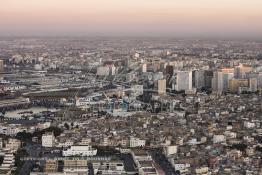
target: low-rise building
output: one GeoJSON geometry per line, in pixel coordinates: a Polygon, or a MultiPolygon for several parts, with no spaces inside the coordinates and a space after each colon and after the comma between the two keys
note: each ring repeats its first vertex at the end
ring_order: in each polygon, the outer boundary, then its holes
{"type": "Polygon", "coordinates": [[[70,148],[64,151],[63,152],[63,156],[95,156],[97,154],[97,150],[93,148],[91,147],[93,146],[71,146],[70,148]]]}
{"type": "Polygon", "coordinates": [[[48,132],[42,135],[42,146],[45,147],[54,147],[55,145],[55,137],[53,133],[49,132],[48,132]]]}
{"type": "Polygon", "coordinates": [[[138,138],[132,137],[130,139],[130,146],[131,148],[138,147],[144,147],[146,143],[146,141],[138,138]]]}

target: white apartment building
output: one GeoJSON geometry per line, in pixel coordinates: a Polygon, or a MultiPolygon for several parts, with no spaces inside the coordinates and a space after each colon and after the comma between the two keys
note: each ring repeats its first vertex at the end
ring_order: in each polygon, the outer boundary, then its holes
{"type": "Polygon", "coordinates": [[[97,68],[97,75],[101,76],[105,76],[114,75],[116,74],[116,67],[114,65],[111,65],[107,66],[101,66],[97,68]]]}
{"type": "Polygon", "coordinates": [[[124,167],[124,166],[123,162],[119,161],[111,161],[107,162],[96,162],[92,163],[94,170],[94,174],[98,174],[98,172],[101,172],[101,174],[114,175],[119,175],[126,174],[124,167]]]}
{"type": "Polygon", "coordinates": [[[110,68],[105,66],[101,66],[97,68],[97,75],[102,76],[108,76],[110,72],[110,68]]]}
{"type": "Polygon", "coordinates": [[[226,141],[226,137],[223,135],[214,135],[213,138],[213,143],[218,143],[225,142],[226,141]]]}
{"type": "Polygon", "coordinates": [[[59,142],[57,146],[57,147],[61,147],[59,148],[63,147],[66,148],[64,147],[69,147],[73,145],[74,143],[75,142],[69,140],[64,142],[59,142]]]}
{"type": "Polygon", "coordinates": [[[138,147],[144,147],[146,143],[146,141],[145,140],[133,137],[131,137],[130,140],[130,146],[131,148],[138,147]]]}
{"type": "Polygon", "coordinates": [[[256,126],[254,122],[244,121],[244,127],[246,128],[250,128],[248,129],[252,128],[256,128],[254,127],[256,126]]]}
{"type": "Polygon", "coordinates": [[[164,152],[166,156],[169,156],[177,153],[177,146],[175,145],[172,145],[164,147],[164,152]]]}
{"type": "Polygon", "coordinates": [[[26,86],[22,85],[4,85],[3,87],[3,91],[17,91],[26,89],[26,86]]]}
{"type": "Polygon", "coordinates": [[[63,152],[63,156],[78,156],[76,155],[83,156],[95,156],[97,154],[97,150],[93,148],[91,147],[93,146],[71,146],[70,148],[64,151],[63,152]]]}
{"type": "Polygon", "coordinates": [[[15,164],[15,158],[13,154],[12,153],[8,153],[4,155],[4,158],[3,162],[0,167],[0,173],[2,174],[9,175],[9,174],[11,175],[11,171],[15,164]]]}
{"type": "Polygon", "coordinates": [[[45,147],[54,147],[55,145],[55,137],[53,133],[47,132],[49,133],[45,133],[43,136],[42,134],[42,146],[45,147]]]}
{"type": "Polygon", "coordinates": [[[23,131],[23,129],[18,127],[14,125],[13,126],[11,125],[9,126],[1,126],[0,129],[0,133],[3,134],[11,136],[14,136],[18,133],[23,131]]]}

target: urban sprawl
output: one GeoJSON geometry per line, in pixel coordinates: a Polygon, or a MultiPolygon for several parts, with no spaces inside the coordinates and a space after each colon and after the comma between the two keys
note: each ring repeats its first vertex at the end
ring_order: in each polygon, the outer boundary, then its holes
{"type": "Polygon", "coordinates": [[[258,41],[232,40],[194,40],[147,38],[120,38],[1,38],[0,43],[0,175],[16,174],[25,175],[147,175],[258,175],[262,173],[262,42],[258,41]]]}

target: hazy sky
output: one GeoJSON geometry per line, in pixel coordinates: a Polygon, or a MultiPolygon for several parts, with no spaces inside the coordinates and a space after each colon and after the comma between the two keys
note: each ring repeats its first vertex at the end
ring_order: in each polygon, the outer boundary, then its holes
{"type": "Polygon", "coordinates": [[[192,37],[204,36],[225,37],[229,36],[234,37],[262,37],[262,0],[0,0],[0,35],[8,36],[17,35],[75,35],[79,36],[83,35],[94,36],[123,36],[127,35],[136,36],[173,36],[182,37],[187,36],[192,37]]]}

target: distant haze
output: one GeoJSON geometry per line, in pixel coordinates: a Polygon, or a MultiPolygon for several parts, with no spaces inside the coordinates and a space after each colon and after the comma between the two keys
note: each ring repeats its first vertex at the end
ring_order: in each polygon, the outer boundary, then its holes
{"type": "Polygon", "coordinates": [[[32,35],[39,36],[163,36],[186,37],[262,37],[262,0],[0,0],[0,36],[28,36],[32,35]]]}

